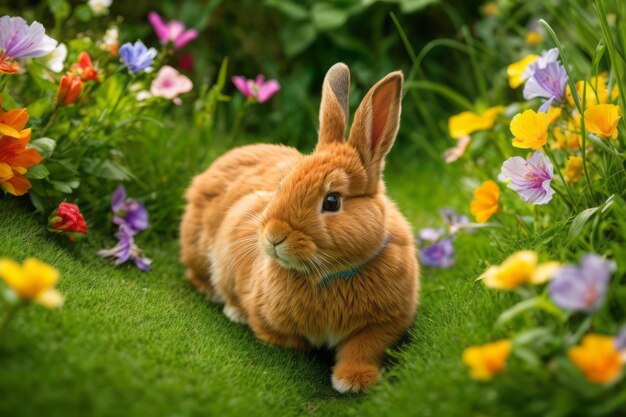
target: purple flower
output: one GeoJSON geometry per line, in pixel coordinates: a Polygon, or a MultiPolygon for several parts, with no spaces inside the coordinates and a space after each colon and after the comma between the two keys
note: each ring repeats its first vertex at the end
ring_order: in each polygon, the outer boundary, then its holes
{"type": "Polygon", "coordinates": [[[188,43],[198,37],[198,32],[194,29],[185,30],[185,25],[176,19],[166,23],[156,12],[150,12],[148,15],[148,19],[155,31],[162,45],[172,42],[174,43],[174,49],[178,50],[183,47],[188,43]]]}
{"type": "Polygon", "coordinates": [[[556,305],[568,311],[574,311],[593,312],[598,310],[602,306],[610,279],[615,266],[613,262],[607,261],[595,254],[587,254],[581,259],[580,266],[567,265],[558,269],[549,285],[548,290],[551,298],[556,305]]]}
{"type": "Polygon", "coordinates": [[[123,223],[119,228],[118,236],[119,242],[115,247],[98,251],[98,255],[107,258],[116,258],[115,264],[120,265],[130,260],[131,260],[135,263],[136,267],[143,271],[149,271],[152,260],[146,257],[141,256],[142,252],[134,242],[133,234],[129,226],[123,223]]]}
{"type": "Polygon", "coordinates": [[[436,241],[445,234],[443,229],[428,228],[424,228],[419,231],[418,237],[418,245],[421,246],[425,242],[434,242],[436,241]]]}
{"type": "Polygon", "coordinates": [[[566,86],[568,78],[564,67],[558,61],[548,63],[546,67],[537,69],[527,81],[524,87],[523,95],[526,100],[538,97],[549,98],[553,97],[559,102],[563,101],[566,86]]]}
{"type": "Polygon", "coordinates": [[[423,264],[427,266],[439,268],[449,268],[453,266],[455,261],[454,256],[454,249],[451,238],[447,238],[440,241],[432,243],[432,244],[424,248],[420,252],[420,258],[423,264]]]}
{"type": "Polygon", "coordinates": [[[0,55],[4,55],[14,59],[25,58],[33,58],[45,56],[51,53],[56,47],[58,42],[45,34],[45,29],[41,23],[35,21],[29,26],[23,18],[19,17],[14,17],[4,16],[0,18],[0,48],[2,51],[0,55]]]}
{"type": "Polygon", "coordinates": [[[551,199],[555,192],[550,186],[553,174],[553,168],[551,163],[547,157],[540,151],[535,151],[527,161],[520,157],[513,157],[508,159],[503,163],[501,171],[501,177],[509,181],[507,187],[517,192],[524,202],[540,205],[547,204],[551,199]]]}
{"type": "Polygon", "coordinates": [[[451,234],[456,234],[465,225],[469,224],[468,216],[457,213],[454,209],[443,209],[439,211],[444,218],[447,225],[448,229],[451,234]]]}
{"type": "Polygon", "coordinates": [[[231,78],[237,88],[245,97],[254,99],[261,103],[262,103],[270,99],[275,93],[279,91],[281,87],[277,81],[272,79],[272,80],[265,81],[265,77],[262,75],[258,75],[255,80],[247,79],[243,76],[235,76],[231,78]]]}
{"type": "Polygon", "coordinates": [[[525,80],[529,78],[534,74],[537,69],[544,68],[550,63],[557,62],[559,55],[558,48],[552,48],[552,49],[544,51],[539,58],[529,65],[526,69],[523,74],[523,79],[525,80]]]}
{"type": "Polygon", "coordinates": [[[127,66],[132,74],[136,74],[152,65],[153,61],[157,54],[157,51],[153,48],[148,48],[139,40],[133,44],[129,42],[121,46],[119,52],[121,59],[125,66],[127,66]]]}
{"type": "Polygon", "coordinates": [[[119,185],[113,195],[112,202],[112,210],[114,214],[113,222],[118,225],[127,225],[133,235],[147,228],[148,226],[148,213],[144,205],[133,199],[127,199],[125,189],[123,185],[119,185]]]}

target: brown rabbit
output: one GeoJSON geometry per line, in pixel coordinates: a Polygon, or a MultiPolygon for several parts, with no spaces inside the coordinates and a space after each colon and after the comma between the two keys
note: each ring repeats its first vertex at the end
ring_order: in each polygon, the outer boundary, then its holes
{"type": "Polygon", "coordinates": [[[311,155],[303,156],[295,149],[279,145],[251,145],[233,149],[213,163],[207,171],[195,177],[186,195],[188,203],[181,227],[182,261],[187,265],[187,277],[212,300],[224,303],[224,313],[235,322],[248,323],[258,338],[267,343],[304,350],[321,344],[336,348],[336,363],[332,375],[332,385],[339,392],[364,391],[380,379],[380,368],[386,349],[396,342],[412,323],[418,301],[419,273],[412,228],[385,193],[385,186],[381,178],[385,156],[393,145],[399,127],[401,92],[403,77],[401,72],[390,73],[371,88],[357,110],[348,140],[344,139],[348,120],[349,69],[339,62],[329,70],[324,81],[320,114],[320,129],[317,147],[311,155]]]}

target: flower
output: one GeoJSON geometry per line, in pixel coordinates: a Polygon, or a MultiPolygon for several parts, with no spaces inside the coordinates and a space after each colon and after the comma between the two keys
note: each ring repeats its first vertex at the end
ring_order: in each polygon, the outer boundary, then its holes
{"type": "Polygon", "coordinates": [[[119,35],[118,28],[114,26],[107,29],[101,41],[98,42],[98,47],[103,50],[108,51],[114,56],[117,56],[119,47],[119,40],[118,42],[119,35]]]}
{"type": "MultiPolygon", "coordinates": [[[[26,193],[31,187],[31,183],[24,175],[31,166],[36,165],[42,160],[41,155],[34,149],[26,147],[31,137],[31,129],[24,129],[29,117],[26,109],[15,109],[5,112],[0,107],[0,186],[7,192],[16,196],[20,196],[26,193]]],[[[0,105],[2,97],[0,94],[0,105]]]]}
{"type": "Polygon", "coordinates": [[[626,349],[626,326],[623,326],[622,328],[616,337],[614,341],[615,349],[620,352],[625,351],[626,349]]]}
{"type": "Polygon", "coordinates": [[[511,340],[504,339],[482,345],[469,347],[464,350],[462,355],[463,361],[470,369],[471,377],[478,380],[491,380],[496,375],[502,372],[504,368],[511,351],[512,345],[511,340]]]}
{"type": "Polygon", "coordinates": [[[579,149],[582,141],[581,128],[581,116],[576,112],[568,118],[566,129],[559,127],[555,127],[553,131],[554,136],[557,141],[550,146],[554,149],[562,149],[567,147],[569,149],[579,149]]]}
{"type": "Polygon", "coordinates": [[[543,34],[537,31],[533,30],[530,30],[526,35],[525,40],[528,45],[535,45],[540,44],[543,40],[543,34]]]}
{"type": "MultiPolygon", "coordinates": [[[[585,108],[589,107],[596,104],[605,104],[609,99],[609,92],[607,86],[608,79],[607,81],[608,73],[601,73],[587,81],[582,80],[577,82],[575,85],[578,96],[581,101],[585,108]],[[586,99],[583,104],[583,95],[586,99]]],[[[567,85],[566,92],[566,96],[570,105],[574,106],[575,102],[570,88],[567,85]]]]}
{"type": "Polygon", "coordinates": [[[1,57],[9,57],[13,59],[42,57],[51,53],[56,47],[58,42],[45,34],[45,29],[41,23],[35,21],[29,26],[23,18],[19,17],[14,17],[4,16],[0,18],[0,49],[2,50],[1,57]]]}
{"type": "Polygon", "coordinates": [[[448,149],[444,151],[443,155],[445,162],[449,164],[457,160],[462,157],[466,150],[470,142],[471,138],[468,134],[458,139],[456,146],[448,149]]]}
{"type": "Polygon", "coordinates": [[[98,81],[98,73],[92,63],[91,58],[87,52],[83,50],[79,55],[77,63],[72,65],[71,69],[77,73],[80,77],[82,81],[86,81],[91,80],[98,81]]]}
{"type": "Polygon", "coordinates": [[[531,77],[526,82],[523,93],[524,99],[529,100],[533,98],[540,97],[549,98],[553,97],[559,102],[563,101],[566,86],[568,78],[564,67],[558,62],[550,62],[543,68],[536,69],[531,77]]]}
{"type": "Polygon", "coordinates": [[[597,310],[602,306],[610,279],[615,266],[612,262],[606,261],[596,254],[587,254],[581,259],[580,266],[568,265],[562,267],[555,273],[554,277],[549,286],[549,293],[552,300],[556,305],[568,311],[573,311],[592,312],[597,310]]]}
{"type": "Polygon", "coordinates": [[[95,16],[100,16],[105,15],[109,13],[109,9],[112,3],[112,0],[88,0],[88,4],[91,10],[95,16]]]}
{"type": "Polygon", "coordinates": [[[235,76],[231,79],[237,88],[246,98],[255,100],[262,103],[270,99],[274,94],[280,90],[280,84],[274,79],[266,81],[263,75],[258,75],[255,80],[247,79],[242,76],[235,76]]]}
{"type": "Polygon", "coordinates": [[[498,115],[504,111],[504,106],[494,106],[479,114],[473,112],[467,111],[460,113],[449,118],[448,123],[448,127],[451,137],[455,139],[459,139],[476,131],[484,130],[488,130],[492,128],[498,115]]]}
{"type": "Polygon", "coordinates": [[[483,8],[483,12],[484,12],[486,16],[492,17],[498,15],[499,11],[499,7],[496,2],[491,1],[484,4],[483,8]]]}
{"type": "Polygon", "coordinates": [[[133,199],[127,199],[125,189],[123,185],[119,185],[113,195],[112,202],[112,210],[114,214],[113,223],[120,225],[124,224],[128,226],[130,232],[134,235],[143,230],[147,229],[148,225],[148,213],[144,205],[133,199]]]}
{"type": "Polygon", "coordinates": [[[191,52],[187,52],[179,57],[178,60],[178,65],[180,69],[189,73],[192,73],[194,69],[194,56],[191,52]]]}
{"type": "Polygon", "coordinates": [[[67,235],[71,242],[77,238],[87,234],[87,226],[78,206],[72,203],[62,202],[50,215],[48,219],[48,230],[55,233],[59,233],[67,235]]]}
{"type": "Polygon", "coordinates": [[[46,65],[52,72],[58,73],[62,71],[64,67],[64,63],[66,59],[67,55],[67,49],[66,45],[61,43],[47,56],[46,61],[46,65]]]}
{"type": "Polygon", "coordinates": [[[26,301],[40,304],[48,308],[60,307],[63,303],[63,297],[57,290],[53,288],[59,277],[59,272],[52,267],[34,258],[27,258],[21,266],[15,261],[6,258],[0,260],[0,276],[19,297],[26,301]]]}
{"type": "Polygon", "coordinates": [[[162,45],[172,42],[174,43],[174,49],[176,50],[180,49],[190,42],[198,37],[198,32],[194,29],[185,30],[185,25],[176,19],[166,23],[156,12],[150,12],[148,15],[148,19],[155,31],[162,45]]]}
{"type": "Polygon", "coordinates": [[[432,267],[448,269],[453,266],[455,261],[454,256],[454,249],[451,238],[446,238],[427,246],[420,251],[420,259],[424,265],[432,267]]]}
{"type": "Polygon", "coordinates": [[[478,223],[484,223],[494,214],[499,211],[498,201],[500,194],[500,190],[497,184],[493,180],[484,181],[481,186],[474,190],[474,199],[471,203],[471,213],[475,216],[478,223]]]}
{"type": "Polygon", "coordinates": [[[82,90],[83,84],[81,78],[75,74],[70,72],[68,72],[61,77],[57,91],[56,95],[56,99],[57,105],[63,106],[68,105],[73,103],[77,100],[78,96],[82,90]]]}
{"type": "Polygon", "coordinates": [[[560,266],[558,262],[546,262],[538,265],[538,256],[536,252],[526,250],[513,253],[498,266],[491,266],[478,278],[488,287],[501,290],[510,291],[524,284],[529,283],[535,285],[539,285],[544,283],[551,279],[560,266]]]}
{"type": "Polygon", "coordinates": [[[582,158],[578,156],[569,156],[563,173],[565,178],[567,182],[574,183],[579,181],[582,176],[584,171],[582,158]]]}
{"type": "Polygon", "coordinates": [[[133,44],[129,42],[122,45],[119,51],[121,59],[125,66],[127,66],[132,74],[136,74],[152,65],[153,61],[157,54],[157,51],[153,48],[147,48],[142,41],[138,40],[133,44]]]}
{"type": "Polygon", "coordinates": [[[159,71],[156,77],[151,84],[150,93],[154,96],[173,100],[177,104],[181,104],[182,101],[177,96],[180,94],[191,91],[193,85],[190,79],[176,70],[172,66],[164,65],[159,71]]]}
{"type": "Polygon", "coordinates": [[[507,67],[507,74],[509,81],[509,86],[514,89],[519,87],[530,75],[526,72],[527,68],[539,58],[538,56],[533,54],[529,54],[518,61],[511,64],[507,67]]]}
{"type": "Polygon", "coordinates": [[[615,346],[615,338],[599,334],[588,334],[582,340],[580,345],[569,348],[567,354],[569,358],[583,373],[589,381],[599,384],[608,384],[618,379],[621,375],[623,364],[620,355],[615,346]]]}
{"type": "Polygon", "coordinates": [[[444,219],[448,228],[449,233],[454,235],[460,231],[465,225],[469,224],[468,216],[458,213],[452,209],[441,209],[440,212],[444,219]]]}
{"type": "Polygon", "coordinates": [[[585,110],[584,114],[586,130],[589,132],[593,133],[602,139],[611,137],[612,138],[617,138],[617,128],[621,113],[619,106],[611,104],[597,104],[591,106],[585,110]]]}
{"type": "Polygon", "coordinates": [[[98,251],[98,255],[107,258],[116,258],[115,265],[120,265],[126,261],[131,260],[135,263],[136,267],[143,271],[149,271],[152,260],[141,256],[142,252],[135,243],[133,237],[133,232],[127,224],[120,224],[118,235],[119,240],[118,244],[112,248],[98,251]]]}
{"type": "Polygon", "coordinates": [[[547,204],[551,199],[555,192],[550,186],[553,174],[553,167],[549,159],[541,151],[534,151],[527,161],[518,156],[509,158],[502,164],[501,175],[508,182],[507,187],[517,192],[524,202],[539,205],[547,204]]]}
{"type": "Polygon", "coordinates": [[[540,148],[547,142],[547,134],[550,118],[546,113],[541,112],[537,113],[530,108],[522,113],[517,114],[511,121],[510,126],[510,130],[515,137],[513,140],[513,146],[520,148],[530,148],[535,150],[540,148]]]}

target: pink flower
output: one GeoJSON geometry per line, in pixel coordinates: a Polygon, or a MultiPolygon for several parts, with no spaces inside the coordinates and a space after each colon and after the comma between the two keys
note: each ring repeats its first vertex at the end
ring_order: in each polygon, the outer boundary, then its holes
{"type": "Polygon", "coordinates": [[[185,25],[176,19],[166,23],[156,12],[150,12],[148,16],[149,21],[153,27],[159,39],[161,44],[165,45],[169,42],[173,42],[176,50],[180,49],[188,43],[198,37],[198,32],[194,29],[185,30],[185,25]]]}
{"type": "Polygon", "coordinates": [[[279,91],[281,87],[277,81],[272,79],[266,82],[264,75],[258,75],[255,80],[247,79],[243,76],[236,76],[232,77],[232,81],[240,92],[247,98],[252,98],[261,103],[262,103],[270,99],[275,93],[279,91]]]}
{"type": "Polygon", "coordinates": [[[153,81],[151,85],[150,92],[154,97],[162,97],[168,99],[173,100],[175,104],[180,104],[182,101],[177,96],[180,94],[188,92],[192,89],[193,85],[190,79],[184,75],[180,74],[177,70],[170,66],[164,65],[159,71],[156,78],[153,81]]]}
{"type": "Polygon", "coordinates": [[[471,139],[469,135],[466,135],[458,139],[457,144],[455,147],[446,150],[443,155],[445,162],[449,164],[454,162],[463,156],[469,144],[471,139]]]}

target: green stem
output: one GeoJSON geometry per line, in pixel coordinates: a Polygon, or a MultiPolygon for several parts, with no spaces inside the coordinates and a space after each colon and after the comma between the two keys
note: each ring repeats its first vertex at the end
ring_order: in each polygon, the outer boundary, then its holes
{"type": "MultiPolygon", "coordinates": [[[[554,156],[549,146],[545,145],[543,148],[550,159],[563,184],[565,188],[571,203],[572,208],[575,207],[575,200],[568,185],[554,156]]],[[[567,203],[567,200],[563,200],[567,203]]],[[[561,194],[558,195],[562,197],[561,194]]]]}
{"type": "Polygon", "coordinates": [[[232,144],[236,139],[240,129],[244,117],[247,112],[247,110],[251,105],[251,104],[255,102],[253,99],[247,99],[243,106],[242,105],[237,112],[233,127],[228,138],[228,144],[232,144]]]}

